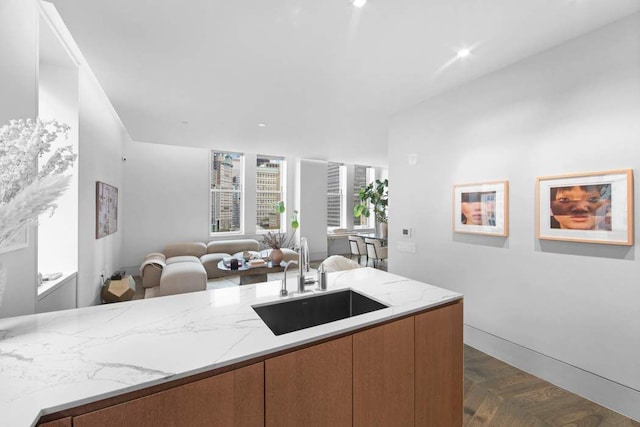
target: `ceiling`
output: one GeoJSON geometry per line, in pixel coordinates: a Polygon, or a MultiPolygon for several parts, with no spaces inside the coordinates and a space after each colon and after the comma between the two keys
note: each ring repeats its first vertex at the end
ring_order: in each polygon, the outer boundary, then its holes
{"type": "Polygon", "coordinates": [[[419,102],[640,10],[639,0],[370,0],[361,10],[352,6],[349,0],[106,0],[52,0],[134,141],[139,141],[312,158],[382,166],[386,165],[388,123],[392,115],[419,102]],[[457,49],[473,47],[471,57],[455,59],[457,49]]]}

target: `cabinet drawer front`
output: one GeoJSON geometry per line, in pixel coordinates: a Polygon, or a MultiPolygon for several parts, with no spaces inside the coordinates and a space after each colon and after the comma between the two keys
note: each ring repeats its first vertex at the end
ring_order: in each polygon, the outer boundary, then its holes
{"type": "Polygon", "coordinates": [[[264,386],[263,362],[160,392],[151,395],[75,417],[73,421],[74,427],[114,427],[201,426],[257,426],[264,424],[263,390],[264,386]]]}
{"type": "Polygon", "coordinates": [[[463,411],[463,304],[461,302],[415,316],[416,336],[415,340],[416,352],[416,426],[461,426],[463,411]]]}
{"type": "Polygon", "coordinates": [[[72,427],[72,424],[71,417],[61,419],[44,423],[38,424],[38,427],[72,427]]]}
{"type": "Polygon", "coordinates": [[[351,426],[352,418],[352,337],[348,336],[269,359],[265,361],[265,392],[266,426],[351,426]]]}
{"type": "Polygon", "coordinates": [[[413,426],[414,420],[414,319],[411,317],[357,333],[353,337],[354,367],[353,383],[354,391],[354,426],[413,426]]]}

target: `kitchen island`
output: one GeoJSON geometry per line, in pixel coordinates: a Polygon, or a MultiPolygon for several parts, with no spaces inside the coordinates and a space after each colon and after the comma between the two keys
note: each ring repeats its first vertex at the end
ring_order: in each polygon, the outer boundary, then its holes
{"type": "MultiPolygon", "coordinates": [[[[279,297],[281,282],[272,282],[48,313],[0,319],[0,424],[11,426],[34,426],[42,419],[59,425],[96,425],[99,419],[113,420],[114,425],[123,425],[116,415],[125,414],[131,425],[144,425],[133,418],[139,408],[153,407],[153,397],[179,403],[170,393],[181,387],[189,387],[189,403],[202,401],[200,386],[210,379],[223,378],[220,387],[238,387],[238,381],[251,389],[251,393],[240,393],[243,399],[254,399],[242,408],[253,408],[264,424],[287,424],[290,420],[282,419],[278,405],[291,409],[287,386],[293,382],[303,394],[298,406],[310,417],[305,401],[305,381],[310,380],[311,404],[322,409],[322,417],[334,416],[348,424],[366,423],[367,407],[387,391],[411,391],[410,399],[399,398],[400,406],[418,426],[422,417],[430,417],[427,400],[417,392],[422,389],[428,394],[437,388],[437,406],[462,412],[462,294],[370,268],[328,273],[328,291],[318,291],[314,285],[302,295],[292,291],[294,279],[289,282],[290,296],[279,297]],[[263,322],[250,306],[350,288],[385,304],[388,308],[277,336],[263,322]],[[329,388],[329,395],[314,396],[319,386],[305,374],[324,367],[342,384],[327,384],[327,377],[320,382],[329,388]],[[391,364],[389,374],[378,372],[386,368],[378,358],[405,361],[391,364]],[[348,397],[334,398],[331,386],[349,392],[348,397]],[[359,359],[374,363],[374,367],[358,363],[359,359]]],[[[236,412],[234,424],[243,424],[236,412]]],[[[181,407],[177,406],[170,411],[178,414],[181,407]]]]}

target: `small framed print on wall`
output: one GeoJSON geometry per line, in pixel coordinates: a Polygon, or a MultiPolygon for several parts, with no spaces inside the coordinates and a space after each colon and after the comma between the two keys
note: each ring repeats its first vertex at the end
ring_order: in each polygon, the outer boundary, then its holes
{"type": "Polygon", "coordinates": [[[455,185],[454,190],[453,223],[455,232],[480,234],[507,237],[508,233],[508,181],[489,182],[455,185]]]}
{"type": "Polygon", "coordinates": [[[118,189],[115,187],[105,183],[98,181],[96,183],[96,239],[99,239],[117,231],[118,197],[118,189]]]}
{"type": "Polygon", "coordinates": [[[633,245],[633,179],[632,170],[621,170],[541,177],[537,178],[536,195],[537,239],[623,245],[633,245]]]}

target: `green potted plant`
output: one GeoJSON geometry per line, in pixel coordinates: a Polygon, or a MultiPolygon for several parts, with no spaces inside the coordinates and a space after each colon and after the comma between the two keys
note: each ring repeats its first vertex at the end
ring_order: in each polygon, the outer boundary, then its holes
{"type": "Polygon", "coordinates": [[[373,210],[376,225],[376,231],[379,236],[387,236],[387,228],[388,218],[387,214],[388,202],[388,179],[381,180],[377,179],[375,182],[371,182],[365,187],[360,189],[358,196],[361,204],[354,206],[354,217],[364,216],[369,218],[373,210]],[[371,210],[370,206],[374,207],[371,210]]]}
{"type": "MultiPolygon", "coordinates": [[[[299,227],[298,215],[298,211],[295,209],[290,219],[290,225],[292,232],[290,236],[279,231],[274,232],[270,231],[265,234],[262,239],[263,244],[272,249],[269,256],[273,264],[279,264],[283,259],[284,255],[281,249],[289,247],[293,245],[296,231],[299,227]]],[[[276,213],[283,214],[285,211],[285,206],[283,201],[279,201],[275,207],[276,213]]]]}

